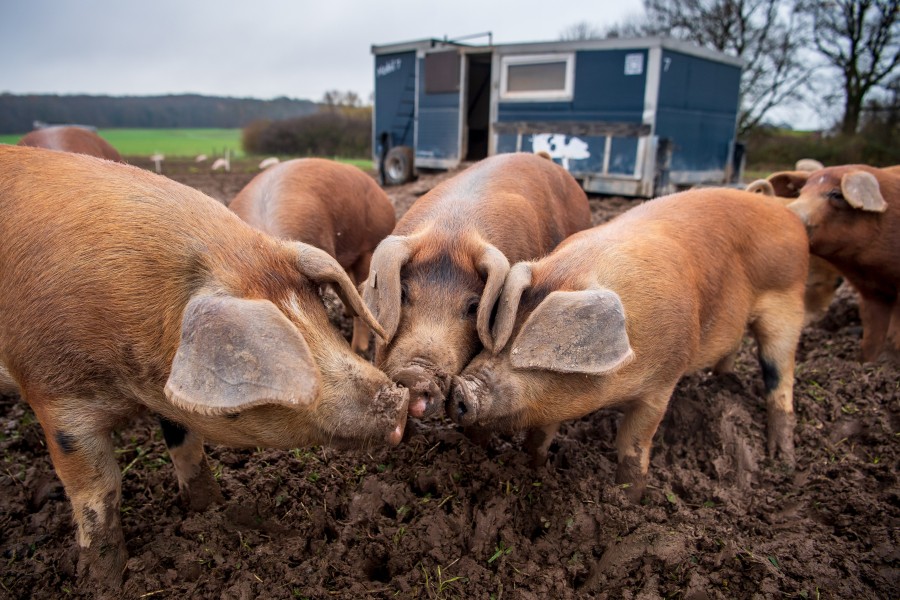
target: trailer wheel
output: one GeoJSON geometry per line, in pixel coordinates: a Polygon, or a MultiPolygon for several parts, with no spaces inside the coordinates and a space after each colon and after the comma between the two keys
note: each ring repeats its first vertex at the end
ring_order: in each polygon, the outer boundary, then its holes
{"type": "Polygon", "coordinates": [[[413,152],[411,148],[406,146],[397,146],[389,150],[385,158],[383,170],[385,183],[389,185],[399,185],[411,181],[413,177],[413,152]]]}

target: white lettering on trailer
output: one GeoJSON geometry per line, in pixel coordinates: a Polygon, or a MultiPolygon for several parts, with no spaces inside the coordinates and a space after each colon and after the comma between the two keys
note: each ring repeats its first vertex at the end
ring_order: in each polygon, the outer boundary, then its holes
{"type": "Polygon", "coordinates": [[[396,58],[386,62],[378,67],[376,71],[377,77],[381,77],[392,73],[399,70],[402,64],[402,59],[396,58]]]}

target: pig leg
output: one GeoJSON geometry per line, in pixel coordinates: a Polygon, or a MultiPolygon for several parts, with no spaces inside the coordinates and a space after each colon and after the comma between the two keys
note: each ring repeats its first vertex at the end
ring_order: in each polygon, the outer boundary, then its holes
{"type": "Polygon", "coordinates": [[[868,296],[861,296],[859,309],[863,330],[863,336],[861,344],[861,356],[863,362],[873,362],[877,360],[885,344],[891,319],[891,305],[879,298],[868,296]]]}
{"type": "Polygon", "coordinates": [[[766,394],[768,427],[767,436],[767,446],[770,457],[774,459],[779,458],[790,465],[794,464],[794,449],[793,434],[796,420],[793,408],[793,395],[795,352],[805,316],[803,302],[790,295],[765,298],[758,312],[760,316],[750,325],[758,345],[758,358],[762,370],[766,394]]]}
{"type": "MultiPolygon", "coordinates": [[[[351,343],[351,347],[353,351],[360,354],[366,352],[368,348],[370,339],[370,331],[362,319],[358,317],[353,317],[353,333],[351,343]]],[[[351,267],[349,274],[354,284],[365,281],[368,276],[372,254],[367,252],[361,256],[351,267]]]]}
{"type": "Polygon", "coordinates": [[[543,427],[531,429],[528,433],[525,443],[525,447],[531,459],[531,467],[538,468],[546,464],[548,455],[548,450],[551,443],[559,429],[561,423],[554,423],[543,427]]]}
{"type": "Polygon", "coordinates": [[[674,389],[674,385],[659,393],[633,402],[625,408],[623,419],[618,429],[616,441],[618,460],[616,475],[616,484],[629,484],[624,493],[632,502],[639,502],[646,487],[646,477],[648,472],[652,440],[665,413],[669,399],[674,389]]]}
{"type": "Polygon", "coordinates": [[[160,417],[160,422],[166,444],[169,451],[176,474],[180,493],[185,504],[190,510],[201,511],[223,500],[218,483],[215,480],[209,467],[200,436],[176,423],[160,417]]]}
{"type": "Polygon", "coordinates": [[[95,419],[79,418],[85,410],[84,402],[74,402],[75,406],[67,411],[62,400],[52,399],[53,409],[48,407],[52,400],[28,394],[26,398],[33,408],[44,431],[52,462],[71,502],[79,549],[78,574],[103,587],[118,588],[121,583],[127,557],[127,553],[120,520],[121,484],[121,471],[116,461],[108,424],[104,423],[101,414],[95,419]]]}
{"type": "Polygon", "coordinates": [[[887,339],[881,356],[887,360],[900,364],[900,296],[895,301],[892,309],[890,322],[887,333],[887,339]]]}

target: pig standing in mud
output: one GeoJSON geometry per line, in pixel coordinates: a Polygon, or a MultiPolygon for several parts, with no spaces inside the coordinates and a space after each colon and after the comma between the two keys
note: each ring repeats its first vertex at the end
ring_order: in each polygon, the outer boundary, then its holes
{"type": "Polygon", "coordinates": [[[870,362],[883,358],[900,363],[900,240],[900,169],[893,167],[879,169],[863,165],[847,165],[823,169],[810,174],[804,181],[798,199],[788,206],[800,216],[807,227],[811,252],[834,264],[860,294],[860,316],[863,328],[861,351],[863,361],[870,362]]]}
{"type": "MultiPolygon", "coordinates": [[[[380,241],[390,234],[397,220],[390,199],[372,178],[356,167],[324,159],[310,158],[291,160],[269,168],[255,177],[229,204],[229,208],[246,222],[271,235],[307,243],[322,249],[335,258],[356,285],[368,276],[372,253],[380,241]]],[[[364,352],[369,346],[369,331],[358,316],[354,321],[351,346],[355,352],[364,352]]]]}
{"type": "Polygon", "coordinates": [[[202,508],[220,496],[203,452],[202,438],[230,446],[290,448],[311,444],[361,445],[367,442],[400,442],[407,413],[407,392],[393,385],[385,375],[354,354],[328,320],[317,286],[331,283],[375,332],[381,331],[342,268],[327,253],[302,243],[279,241],[249,227],[219,203],[190,188],[139,169],[73,154],[5,145],[0,152],[0,364],[10,374],[41,423],[53,463],[71,501],[80,549],[79,569],[104,586],[120,584],[127,552],[119,515],[121,480],[110,432],[146,408],[160,415],[181,491],[193,508],[202,508]]]}
{"type": "Polygon", "coordinates": [[[794,418],[792,402],[794,355],[803,322],[803,297],[807,266],[807,240],[801,223],[776,200],[736,190],[702,189],[657,199],[632,209],[608,223],[570,237],[551,254],[538,262],[516,264],[510,271],[497,309],[493,349],[484,350],[455,380],[447,405],[448,415],[462,425],[501,430],[532,429],[527,445],[535,464],[543,464],[552,439],[562,421],[578,418],[603,407],[621,406],[625,413],[616,440],[618,455],[617,483],[631,485],[625,493],[636,501],[645,489],[651,442],[678,381],[686,373],[728,361],[739,348],[747,325],[756,338],[767,396],[769,453],[792,463],[794,418]]]}
{"type": "Polygon", "coordinates": [[[363,297],[387,332],[383,342],[376,341],[376,362],[393,380],[410,389],[409,413],[417,418],[441,409],[453,375],[458,374],[481,347],[492,348],[490,320],[511,262],[542,257],[569,235],[590,226],[590,212],[585,193],[569,173],[545,157],[521,153],[495,156],[484,160],[442,183],[414,203],[395,227],[395,231],[376,248],[363,297]]]}

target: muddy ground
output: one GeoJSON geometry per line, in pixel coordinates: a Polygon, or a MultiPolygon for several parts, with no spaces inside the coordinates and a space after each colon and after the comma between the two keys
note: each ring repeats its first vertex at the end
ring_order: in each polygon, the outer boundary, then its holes
{"type": "MultiPolygon", "coordinates": [[[[900,445],[900,368],[857,363],[860,328],[856,296],[843,287],[824,320],[805,329],[799,349],[795,388],[797,465],[793,471],[766,460],[763,385],[752,342],[746,341],[734,375],[693,374],[679,384],[655,441],[647,495],[640,505],[631,505],[614,483],[616,411],[602,411],[563,426],[551,449],[548,469],[529,469],[517,436],[496,437],[486,449],[473,444],[442,417],[419,423],[408,442],[395,449],[343,452],[316,447],[286,452],[208,447],[212,466],[228,501],[202,514],[187,513],[176,500],[177,484],[156,421],[146,416],[116,436],[124,475],[122,517],[130,557],[123,598],[295,598],[674,598],[692,600],[727,598],[900,598],[900,489],[897,472],[900,445]]],[[[86,598],[92,594],[74,579],[76,551],[70,509],[45,450],[40,428],[27,405],[15,398],[0,398],[0,598],[86,598]]],[[[252,166],[214,175],[190,164],[163,166],[167,174],[226,202],[253,176],[252,166]]],[[[442,177],[440,173],[389,191],[400,213],[442,177]]],[[[635,204],[629,200],[593,198],[591,204],[597,223],[635,204]]]]}

